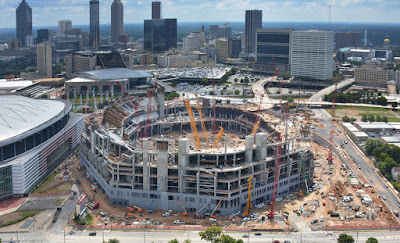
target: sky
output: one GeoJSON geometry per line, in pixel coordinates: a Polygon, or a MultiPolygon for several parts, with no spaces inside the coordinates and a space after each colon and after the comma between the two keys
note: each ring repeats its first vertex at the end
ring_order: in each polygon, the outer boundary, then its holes
{"type": "MultiPolygon", "coordinates": [[[[329,21],[329,4],[331,8],[331,22],[374,23],[400,23],[400,0],[162,0],[162,18],[177,18],[179,22],[244,22],[246,8],[263,10],[263,22],[313,22],[320,23],[329,21]]],[[[34,27],[47,26],[56,26],[59,20],[67,19],[72,20],[73,25],[89,25],[89,0],[26,0],[33,10],[33,23],[34,27]]],[[[143,20],[151,18],[151,0],[121,0],[124,4],[124,23],[143,23],[143,20]]],[[[0,9],[3,9],[0,19],[0,28],[15,28],[15,9],[22,0],[0,0],[0,9]]],[[[113,0],[100,0],[100,24],[110,23],[110,10],[113,0]]]]}

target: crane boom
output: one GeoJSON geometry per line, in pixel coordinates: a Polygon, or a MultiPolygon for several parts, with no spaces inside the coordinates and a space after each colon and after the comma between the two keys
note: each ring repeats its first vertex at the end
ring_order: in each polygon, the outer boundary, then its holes
{"type": "Polygon", "coordinates": [[[206,146],[210,149],[209,139],[208,138],[207,131],[204,120],[204,115],[202,111],[202,107],[201,106],[200,101],[197,94],[195,94],[197,103],[197,110],[198,110],[201,122],[202,130],[203,130],[203,134],[206,144],[206,146]]]}
{"type": "Polygon", "coordinates": [[[249,214],[249,210],[252,208],[251,197],[251,181],[253,177],[251,175],[248,180],[248,186],[249,184],[248,190],[248,194],[247,203],[245,207],[244,211],[242,215],[244,217],[248,215],[249,214]]]}
{"type": "Polygon", "coordinates": [[[188,100],[184,100],[188,113],[190,120],[190,124],[193,132],[195,136],[195,141],[197,149],[202,149],[198,132],[196,126],[196,124],[194,120],[194,117],[192,109],[190,105],[190,101],[188,100]]]}
{"type": "Polygon", "coordinates": [[[184,211],[185,212],[181,215],[186,216],[188,215],[188,214],[184,206],[179,199],[178,202],[184,211]]]}
{"type": "Polygon", "coordinates": [[[218,143],[221,138],[223,135],[223,131],[224,131],[222,127],[220,127],[220,130],[216,137],[216,138],[212,147],[213,149],[216,148],[217,148],[218,143]]]}
{"type": "Polygon", "coordinates": [[[157,186],[156,191],[155,191],[150,205],[148,209],[149,214],[150,213],[151,213],[155,212],[151,209],[152,207],[152,205],[156,196],[156,192],[158,191],[160,185],[163,180],[162,178],[161,178],[157,186]]]}
{"type": "Polygon", "coordinates": [[[217,205],[214,209],[210,216],[210,218],[216,218],[216,216],[214,216],[214,214],[215,212],[222,202],[227,196],[224,196],[219,202],[217,205]]]}

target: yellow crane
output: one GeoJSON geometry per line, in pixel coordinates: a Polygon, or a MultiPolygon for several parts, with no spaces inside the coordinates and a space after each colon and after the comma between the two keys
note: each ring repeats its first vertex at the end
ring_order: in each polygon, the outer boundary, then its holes
{"type": "Polygon", "coordinates": [[[216,137],[216,138],[212,147],[213,149],[216,148],[217,148],[218,143],[221,138],[223,135],[223,131],[224,131],[222,127],[220,127],[220,130],[216,137]]]}
{"type": "Polygon", "coordinates": [[[252,131],[251,135],[254,136],[256,133],[258,129],[260,122],[261,121],[257,121],[252,131]]]}
{"type": "Polygon", "coordinates": [[[210,150],[210,145],[209,140],[207,135],[207,131],[204,120],[204,115],[202,111],[202,107],[201,106],[200,101],[197,94],[195,94],[197,103],[197,110],[198,110],[201,122],[202,130],[203,130],[203,134],[206,144],[206,145],[210,150]]]}
{"type": "Polygon", "coordinates": [[[246,205],[242,215],[244,217],[248,215],[249,214],[249,210],[252,208],[251,197],[251,181],[253,177],[251,175],[250,178],[248,180],[248,186],[249,184],[248,193],[247,203],[246,205]]]}
{"type": "Polygon", "coordinates": [[[188,100],[184,100],[188,113],[190,120],[190,124],[195,137],[195,142],[197,149],[202,149],[198,132],[196,126],[196,124],[194,120],[194,117],[192,109],[190,105],[190,101],[188,100]]]}

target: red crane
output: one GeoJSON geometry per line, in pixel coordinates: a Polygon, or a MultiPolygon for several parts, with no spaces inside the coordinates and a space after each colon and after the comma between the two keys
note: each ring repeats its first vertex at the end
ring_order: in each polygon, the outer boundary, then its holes
{"type": "Polygon", "coordinates": [[[333,164],[333,152],[334,140],[333,142],[334,134],[334,126],[335,112],[335,108],[337,89],[337,84],[335,84],[335,88],[333,97],[332,102],[332,115],[331,120],[330,137],[330,143],[329,152],[327,160],[328,160],[328,164],[333,164]]]}
{"type": "Polygon", "coordinates": [[[145,132],[144,136],[146,137],[150,136],[148,134],[149,124],[150,126],[150,118],[151,110],[152,98],[154,94],[155,90],[157,86],[157,79],[155,82],[152,90],[147,92],[147,95],[149,99],[147,107],[147,114],[146,125],[145,132]]]}

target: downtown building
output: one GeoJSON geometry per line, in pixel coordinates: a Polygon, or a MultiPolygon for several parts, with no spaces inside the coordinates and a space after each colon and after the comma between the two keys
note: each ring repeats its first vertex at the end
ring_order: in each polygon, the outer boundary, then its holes
{"type": "Polygon", "coordinates": [[[16,36],[17,38],[20,42],[22,46],[25,46],[27,36],[32,36],[32,10],[28,3],[24,0],[21,1],[23,2],[21,2],[16,10],[16,36]]]}
{"type": "Polygon", "coordinates": [[[293,31],[292,34],[291,67],[291,75],[298,77],[307,77],[319,80],[326,80],[333,77],[333,72],[335,67],[333,58],[335,45],[334,40],[334,32],[330,31],[322,31],[311,30],[307,31],[293,31]]]}
{"type": "Polygon", "coordinates": [[[291,63],[292,39],[292,35],[293,29],[285,28],[273,28],[271,29],[257,29],[256,34],[257,43],[256,48],[256,62],[253,66],[254,70],[262,71],[267,73],[274,74],[275,72],[275,68],[279,70],[279,74],[290,73],[291,63]]]}
{"type": "Polygon", "coordinates": [[[54,44],[48,42],[44,42],[37,45],[37,69],[38,73],[41,77],[50,78],[55,77],[56,68],[55,67],[55,48],[54,44]]]}
{"type": "Polygon", "coordinates": [[[146,51],[155,53],[160,52],[164,52],[177,47],[177,19],[155,19],[153,20],[144,20],[144,50],[146,51]]]}
{"type": "Polygon", "coordinates": [[[245,52],[248,53],[256,53],[256,42],[257,40],[256,35],[256,31],[258,28],[262,28],[262,10],[246,10],[245,21],[245,52]]]}
{"type": "Polygon", "coordinates": [[[123,18],[123,5],[121,1],[122,0],[114,0],[111,7],[111,42],[114,43],[118,43],[122,34],[123,34],[123,23],[124,25],[123,18]]]}
{"type": "Polygon", "coordinates": [[[99,9],[99,1],[97,0],[91,0],[90,3],[90,47],[97,48],[101,45],[100,34],[100,27],[99,20],[100,16],[99,9]]]}
{"type": "Polygon", "coordinates": [[[183,49],[184,53],[188,53],[194,51],[200,51],[200,50],[204,45],[204,33],[202,32],[191,32],[188,36],[183,38],[183,49]]]}
{"type": "Polygon", "coordinates": [[[71,20],[62,20],[58,22],[58,34],[61,35],[66,35],[70,33],[68,32],[70,32],[72,28],[72,24],[71,20]]]}

